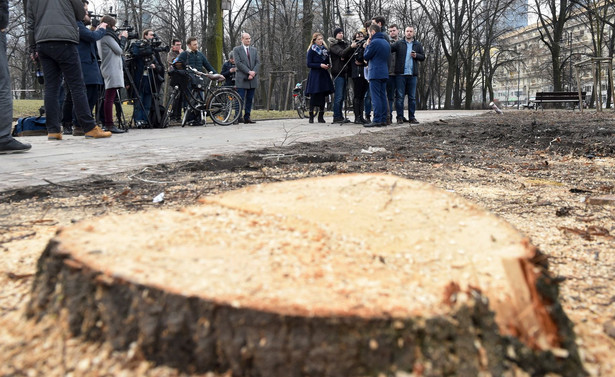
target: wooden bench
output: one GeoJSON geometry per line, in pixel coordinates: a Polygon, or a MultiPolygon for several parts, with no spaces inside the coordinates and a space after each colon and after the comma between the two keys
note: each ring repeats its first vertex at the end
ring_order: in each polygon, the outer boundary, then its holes
{"type": "Polygon", "coordinates": [[[561,103],[568,102],[575,103],[577,104],[572,106],[574,111],[575,106],[581,106],[585,101],[587,92],[581,92],[579,96],[579,92],[537,92],[534,100],[532,101],[534,105],[534,109],[537,109],[541,104],[546,103],[561,103]]]}

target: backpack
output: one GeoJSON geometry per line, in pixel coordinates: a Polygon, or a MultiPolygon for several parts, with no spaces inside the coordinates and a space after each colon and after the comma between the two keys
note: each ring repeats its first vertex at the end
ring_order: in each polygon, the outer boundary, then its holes
{"type": "Polygon", "coordinates": [[[12,133],[12,136],[42,136],[47,135],[46,118],[42,116],[35,117],[31,116],[32,117],[19,118],[15,127],[12,133]]]}

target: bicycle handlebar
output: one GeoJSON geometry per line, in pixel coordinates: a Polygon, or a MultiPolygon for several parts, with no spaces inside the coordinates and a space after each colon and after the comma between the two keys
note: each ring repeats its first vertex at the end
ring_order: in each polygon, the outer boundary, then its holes
{"type": "Polygon", "coordinates": [[[217,82],[225,81],[226,79],[223,75],[219,74],[215,74],[211,72],[207,73],[202,72],[192,67],[188,66],[187,69],[191,71],[195,74],[201,76],[207,77],[209,79],[213,81],[219,81],[217,82]]]}

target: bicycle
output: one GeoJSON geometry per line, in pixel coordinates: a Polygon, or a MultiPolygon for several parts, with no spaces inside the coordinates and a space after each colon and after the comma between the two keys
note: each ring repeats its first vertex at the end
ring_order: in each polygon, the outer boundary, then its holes
{"type": "Polygon", "coordinates": [[[173,112],[172,107],[179,95],[183,97],[184,102],[187,106],[183,115],[181,126],[185,126],[188,121],[188,117],[191,113],[200,115],[200,118],[204,120],[208,113],[214,123],[223,126],[231,125],[237,121],[243,108],[243,104],[240,96],[233,88],[220,86],[218,85],[226,79],[221,74],[203,73],[191,67],[186,67],[185,70],[174,71],[173,83],[173,88],[165,110],[165,120],[167,122],[173,112]],[[205,85],[205,78],[209,79],[209,83],[205,85]]]}
{"type": "Polygon", "coordinates": [[[300,119],[305,118],[305,113],[308,109],[307,104],[309,98],[305,95],[304,86],[305,82],[306,84],[307,78],[299,83],[298,82],[292,92],[293,98],[294,107],[298,114],[300,119]]]}

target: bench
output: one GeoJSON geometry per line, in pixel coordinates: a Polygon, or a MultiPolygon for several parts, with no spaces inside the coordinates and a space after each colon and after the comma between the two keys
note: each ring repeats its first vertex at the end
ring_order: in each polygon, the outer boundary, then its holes
{"type": "Polygon", "coordinates": [[[580,105],[580,102],[584,103],[585,101],[587,92],[582,92],[579,96],[579,92],[537,92],[534,100],[532,101],[534,105],[534,109],[537,109],[541,104],[546,103],[562,103],[567,102],[576,103],[576,105],[573,105],[573,111],[575,107],[580,105]]]}

